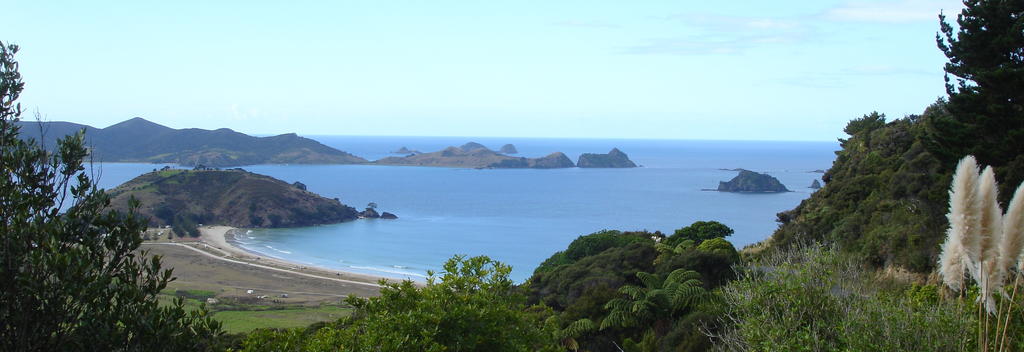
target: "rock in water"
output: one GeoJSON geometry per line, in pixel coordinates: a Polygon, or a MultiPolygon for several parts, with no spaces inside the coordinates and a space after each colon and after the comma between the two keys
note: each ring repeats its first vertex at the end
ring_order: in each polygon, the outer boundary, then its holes
{"type": "Polygon", "coordinates": [[[638,166],[628,158],[628,156],[617,148],[613,148],[609,153],[605,154],[585,153],[580,156],[577,163],[577,167],[584,168],[633,168],[638,166]]]}
{"type": "Polygon", "coordinates": [[[778,179],[769,175],[754,172],[747,170],[741,170],[738,175],[728,182],[720,182],[717,190],[721,192],[738,192],[761,193],[767,193],[790,192],[778,179]]]}
{"type": "Polygon", "coordinates": [[[814,189],[820,189],[822,186],[819,181],[820,180],[815,179],[809,187],[809,188],[814,189]]]}
{"type": "Polygon", "coordinates": [[[398,217],[396,215],[385,211],[380,215],[380,219],[398,219],[398,217]]]}
{"type": "Polygon", "coordinates": [[[360,217],[373,219],[382,217],[377,213],[375,209],[367,207],[364,211],[363,211],[359,213],[360,217]]]}
{"type": "Polygon", "coordinates": [[[518,152],[516,148],[513,144],[505,144],[500,148],[499,152],[503,154],[517,154],[518,152]]]}

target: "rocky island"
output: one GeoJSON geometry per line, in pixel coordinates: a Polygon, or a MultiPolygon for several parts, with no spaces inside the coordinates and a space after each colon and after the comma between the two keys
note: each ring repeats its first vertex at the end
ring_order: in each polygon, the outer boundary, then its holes
{"type": "Polygon", "coordinates": [[[420,152],[416,150],[412,150],[407,148],[408,147],[403,146],[397,150],[391,152],[391,154],[419,154],[420,152]]]}
{"type": "Polygon", "coordinates": [[[585,153],[580,156],[576,165],[581,168],[633,168],[638,166],[634,162],[630,160],[626,154],[614,147],[608,154],[585,153]]]}
{"type": "Polygon", "coordinates": [[[789,190],[776,178],[766,174],[762,174],[747,170],[740,170],[738,175],[728,182],[720,182],[717,191],[724,192],[757,193],[772,193],[789,192],[789,190]]]}
{"type": "Polygon", "coordinates": [[[505,154],[516,154],[519,152],[513,144],[504,144],[499,150],[500,153],[505,154]]]}
{"type": "Polygon", "coordinates": [[[165,169],[141,175],[111,190],[111,207],[125,211],[129,205],[129,198],[133,197],[141,203],[136,213],[149,219],[150,226],[161,226],[170,225],[176,228],[193,228],[200,224],[212,224],[248,228],[275,227],[298,227],[337,223],[356,219],[359,214],[354,208],[343,204],[337,199],[326,198],[275,178],[248,172],[240,169],[224,170],[190,170],[165,169]]]}
{"type": "Polygon", "coordinates": [[[809,188],[814,189],[820,189],[822,186],[819,181],[820,180],[815,179],[809,187],[809,188]]]}
{"type": "Polygon", "coordinates": [[[416,154],[403,157],[391,157],[380,159],[373,163],[381,165],[417,166],[481,168],[537,168],[541,169],[556,168],[570,168],[575,166],[571,160],[563,153],[557,152],[541,158],[528,158],[507,156],[489,149],[478,143],[470,142],[458,147],[451,146],[437,152],[416,154]]]}
{"type": "Polygon", "coordinates": [[[174,129],[138,117],[104,128],[99,128],[68,122],[45,122],[19,121],[22,133],[18,138],[34,138],[49,150],[53,149],[58,138],[85,130],[86,145],[91,146],[91,157],[97,162],[127,162],[172,163],[189,166],[204,165],[208,167],[228,167],[258,164],[354,164],[367,163],[365,159],[327,146],[313,140],[291,133],[268,137],[254,137],[225,128],[210,130],[192,128],[184,129],[174,129]]]}

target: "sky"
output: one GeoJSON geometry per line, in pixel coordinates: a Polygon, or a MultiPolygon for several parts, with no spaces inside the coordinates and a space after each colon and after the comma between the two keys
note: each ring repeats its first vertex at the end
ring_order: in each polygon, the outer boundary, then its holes
{"type": "Polygon", "coordinates": [[[958,0],[674,1],[386,1],[179,1],[16,1],[6,5],[0,40],[21,46],[17,57],[26,87],[19,102],[48,121],[72,121],[101,128],[137,116],[174,128],[228,128],[252,134],[523,137],[835,141],[848,121],[876,110],[893,118],[918,113],[944,95],[942,66],[947,61],[935,45],[939,11],[955,15],[963,6],[958,0]]]}

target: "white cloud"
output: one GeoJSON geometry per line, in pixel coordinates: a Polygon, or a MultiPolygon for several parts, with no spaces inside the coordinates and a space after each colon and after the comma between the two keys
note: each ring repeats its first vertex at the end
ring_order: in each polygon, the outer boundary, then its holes
{"type": "Polygon", "coordinates": [[[788,44],[803,41],[810,37],[814,29],[796,20],[787,18],[777,18],[726,16],[702,14],[682,14],[663,17],[660,19],[678,22],[687,27],[697,30],[700,34],[667,38],[653,39],[641,44],[625,48],[620,52],[628,54],[702,55],[722,55],[739,54],[756,47],[788,44]]]}
{"type": "Polygon", "coordinates": [[[937,16],[940,11],[945,11],[946,14],[956,14],[963,8],[963,4],[958,0],[905,0],[883,1],[869,1],[857,0],[844,3],[825,12],[824,18],[832,20],[866,22],[899,23],[926,21],[937,21],[937,16]]]}

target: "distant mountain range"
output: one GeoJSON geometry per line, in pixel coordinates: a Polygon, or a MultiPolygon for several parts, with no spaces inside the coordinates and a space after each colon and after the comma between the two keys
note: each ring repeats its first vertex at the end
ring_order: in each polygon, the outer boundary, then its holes
{"type": "Polygon", "coordinates": [[[68,122],[47,122],[21,121],[21,138],[33,138],[40,142],[48,149],[52,149],[57,139],[84,129],[88,146],[92,149],[92,156],[95,161],[120,162],[174,163],[189,166],[226,167],[259,164],[350,164],[367,163],[365,159],[327,146],[311,139],[300,137],[293,133],[269,137],[254,137],[225,128],[214,130],[194,129],[174,129],[138,117],[104,128],[100,128],[68,122]]]}

